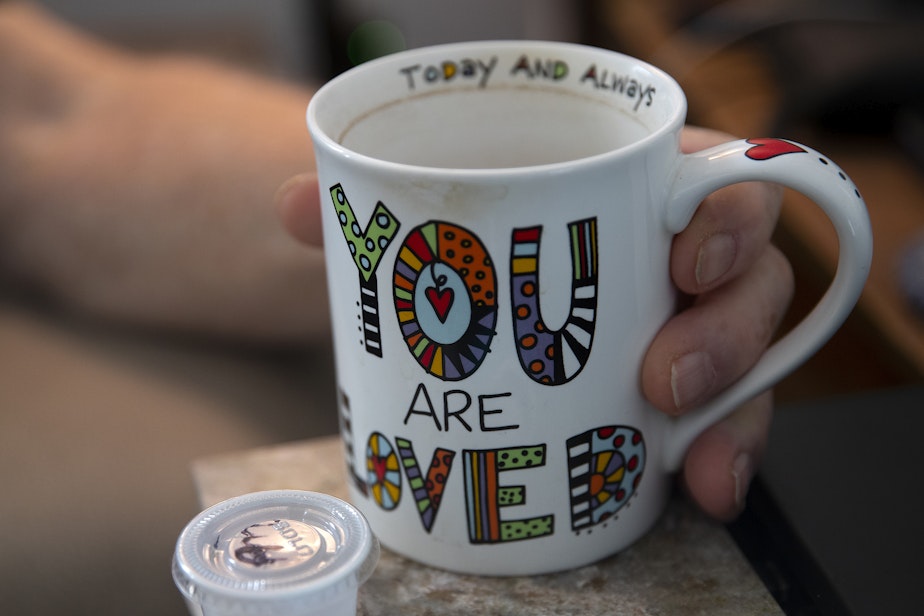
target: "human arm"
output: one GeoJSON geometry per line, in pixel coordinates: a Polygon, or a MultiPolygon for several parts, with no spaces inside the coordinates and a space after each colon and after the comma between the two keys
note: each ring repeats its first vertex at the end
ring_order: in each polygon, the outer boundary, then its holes
{"type": "Polygon", "coordinates": [[[286,234],[273,209],[272,194],[285,178],[314,165],[303,117],[312,91],[189,57],[135,55],[110,47],[73,30],[31,5],[10,1],[0,5],[0,275],[7,285],[29,288],[82,315],[153,328],[272,343],[299,342],[328,334],[327,305],[324,289],[321,250],[301,247],[286,234]]]}
{"type": "MultiPolygon", "coordinates": [[[[303,116],[310,91],[188,59],[133,57],[89,40],[16,3],[0,4],[0,275],[32,287],[86,315],[148,326],[265,342],[299,342],[328,333],[328,320],[319,229],[319,193],[303,116]]],[[[729,187],[709,197],[673,244],[671,273],[676,286],[689,297],[689,306],[668,322],[652,343],[642,365],[642,390],[658,409],[679,415],[724,389],[752,365],[766,347],[792,294],[792,276],[785,258],[768,242],[781,205],[779,189],[754,183],[729,187]]],[[[709,514],[724,520],[737,514],[766,442],[772,399],[765,393],[704,433],[689,449],[683,473],[692,498],[709,514]]],[[[729,139],[726,135],[689,128],[683,134],[683,150],[692,152],[729,139]]]]}

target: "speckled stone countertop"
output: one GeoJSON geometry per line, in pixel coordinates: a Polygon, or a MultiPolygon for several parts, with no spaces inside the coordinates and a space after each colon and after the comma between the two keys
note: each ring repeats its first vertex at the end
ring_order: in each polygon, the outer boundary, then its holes
{"type": "MultiPolygon", "coordinates": [[[[494,578],[459,575],[420,565],[384,550],[376,570],[360,591],[360,616],[501,615],[524,616],[612,614],[625,615],[757,615],[782,613],[723,527],[709,520],[680,497],[672,502],[655,529],[629,549],[596,564],[557,574],[530,577],[494,578]]],[[[240,494],[267,489],[301,489],[327,493],[346,499],[347,495],[339,441],[335,436],[197,460],[192,469],[203,507],[240,494]]]]}

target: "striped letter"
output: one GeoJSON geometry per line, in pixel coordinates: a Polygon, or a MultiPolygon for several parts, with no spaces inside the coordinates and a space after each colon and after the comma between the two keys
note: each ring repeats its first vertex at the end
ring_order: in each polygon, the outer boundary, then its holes
{"type": "Polygon", "coordinates": [[[367,352],[382,357],[376,269],[383,254],[400,227],[400,223],[382,202],[378,202],[365,229],[361,228],[340,184],[336,184],[329,190],[345,240],[359,272],[361,310],[365,347],[367,352]]]}
{"type": "Polygon", "coordinates": [[[515,341],[522,369],[534,380],[545,385],[558,385],[570,381],[582,370],[588,359],[594,335],[597,301],[597,243],[596,218],[573,222],[568,224],[571,252],[572,289],[569,315],[562,329],[552,330],[542,319],[539,301],[539,250],[542,227],[517,228],[513,230],[511,256],[511,291],[515,341]]]}
{"type": "Polygon", "coordinates": [[[463,450],[466,503],[470,542],[474,544],[496,543],[521,540],[550,535],[554,532],[554,515],[544,515],[526,519],[504,520],[500,515],[502,507],[525,504],[526,500],[526,488],[521,485],[500,485],[499,479],[502,472],[541,466],[545,464],[546,445],[539,445],[493,450],[463,450]]]}

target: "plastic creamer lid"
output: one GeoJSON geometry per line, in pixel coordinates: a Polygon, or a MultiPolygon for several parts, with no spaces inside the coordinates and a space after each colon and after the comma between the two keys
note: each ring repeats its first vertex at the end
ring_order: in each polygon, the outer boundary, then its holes
{"type": "Polygon", "coordinates": [[[207,509],[189,523],[178,538],[173,565],[174,581],[189,603],[203,609],[229,613],[261,606],[257,613],[284,614],[294,610],[306,614],[305,606],[332,607],[339,602],[355,606],[357,589],[371,575],[379,557],[379,545],[362,514],[346,502],[325,494],[291,490],[253,493],[230,499],[207,509]]]}

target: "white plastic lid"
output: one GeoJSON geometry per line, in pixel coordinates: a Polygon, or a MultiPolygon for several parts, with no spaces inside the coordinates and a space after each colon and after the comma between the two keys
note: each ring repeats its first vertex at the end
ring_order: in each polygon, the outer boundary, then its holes
{"type": "Polygon", "coordinates": [[[193,613],[220,614],[263,614],[277,616],[292,614],[355,614],[358,588],[371,575],[379,557],[379,545],[364,517],[350,504],[326,494],[292,490],[279,490],[253,493],[226,500],[204,511],[189,523],[179,536],[173,563],[173,577],[193,613]]]}

